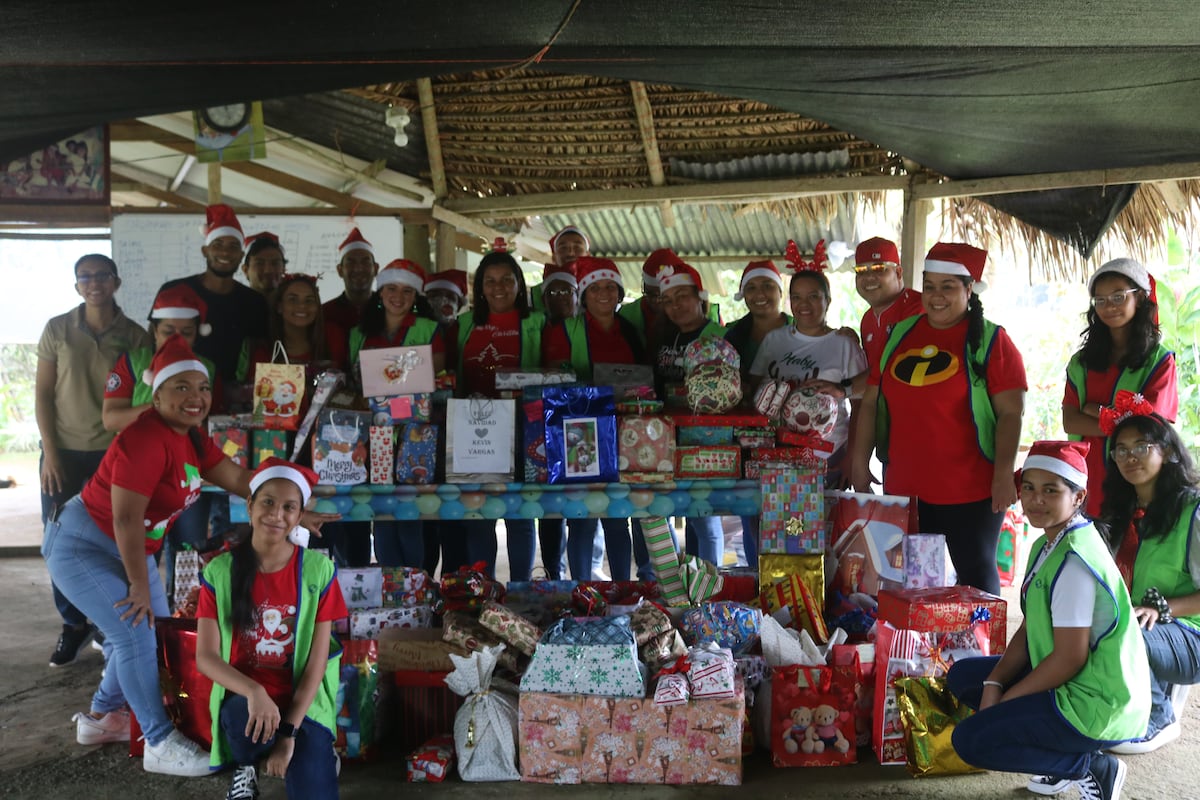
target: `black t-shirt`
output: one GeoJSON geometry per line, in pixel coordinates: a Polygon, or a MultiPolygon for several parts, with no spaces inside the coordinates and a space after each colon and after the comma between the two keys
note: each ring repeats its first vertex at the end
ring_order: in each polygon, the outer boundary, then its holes
{"type": "Polygon", "coordinates": [[[658,396],[663,399],[666,395],[666,386],[683,383],[685,376],[683,361],[684,352],[689,344],[699,338],[705,326],[700,327],[690,332],[682,332],[676,327],[668,323],[664,326],[653,355],[653,365],[658,396]]]}
{"type": "Polygon", "coordinates": [[[223,381],[232,384],[236,382],[236,373],[244,339],[262,339],[268,335],[268,305],[264,296],[245,285],[235,282],[233,291],[228,294],[218,294],[210,291],[202,283],[202,274],[166,282],[158,291],[182,283],[191,287],[207,305],[206,321],[211,325],[212,331],[208,336],[198,336],[194,348],[195,353],[211,359],[223,381]]]}

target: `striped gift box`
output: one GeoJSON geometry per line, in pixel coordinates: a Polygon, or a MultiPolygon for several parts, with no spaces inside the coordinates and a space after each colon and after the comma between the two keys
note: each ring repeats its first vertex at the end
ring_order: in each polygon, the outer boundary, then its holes
{"type": "Polygon", "coordinates": [[[669,523],[665,518],[654,517],[643,519],[641,525],[644,539],[662,596],[666,599],[669,605],[681,607],[689,605],[687,593],[680,567],[679,555],[669,527],[669,523]]]}

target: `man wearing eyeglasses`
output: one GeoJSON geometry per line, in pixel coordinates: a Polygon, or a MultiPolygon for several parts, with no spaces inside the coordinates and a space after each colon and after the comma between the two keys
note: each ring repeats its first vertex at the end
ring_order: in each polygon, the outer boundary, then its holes
{"type": "MultiPolygon", "coordinates": [[[[74,266],[76,291],[84,301],[74,309],[48,321],[38,342],[35,390],[35,415],[42,443],[40,470],[42,526],[72,497],[79,493],[87,479],[95,472],[114,434],[104,429],[101,412],[105,385],[111,368],[121,354],[137,348],[153,348],[153,340],[141,326],[126,317],[114,300],[120,282],[116,263],[103,254],[84,255],[74,266]]],[[[49,665],[59,667],[74,660],[78,651],[95,632],[86,619],[52,584],[55,603],[63,620],[63,630],[49,665]]]]}
{"type": "Polygon", "coordinates": [[[923,312],[921,293],[904,286],[897,246],[894,242],[880,237],[875,237],[858,244],[855,255],[855,280],[857,292],[870,306],[863,316],[860,324],[861,342],[869,365],[878,364],[893,327],[902,320],[923,312]]]}

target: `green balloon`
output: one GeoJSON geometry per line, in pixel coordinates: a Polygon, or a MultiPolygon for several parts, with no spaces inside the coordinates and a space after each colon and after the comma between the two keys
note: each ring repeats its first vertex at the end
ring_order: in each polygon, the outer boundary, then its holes
{"type": "Polygon", "coordinates": [[[440,508],[442,500],[437,494],[428,493],[418,495],[415,502],[418,510],[422,516],[426,517],[435,516],[440,508]]]}
{"type": "Polygon", "coordinates": [[[609,505],[609,496],[603,491],[592,491],[587,494],[584,500],[586,506],[591,514],[598,515],[606,511],[609,505]]]}
{"type": "Polygon", "coordinates": [[[374,512],[370,505],[366,503],[356,503],[350,510],[349,519],[356,521],[368,521],[374,519],[374,512]]]}

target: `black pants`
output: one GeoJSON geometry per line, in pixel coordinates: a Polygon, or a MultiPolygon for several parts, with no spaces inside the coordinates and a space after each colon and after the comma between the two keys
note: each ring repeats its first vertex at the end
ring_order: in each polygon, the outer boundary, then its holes
{"type": "Polygon", "coordinates": [[[958,575],[958,583],[975,587],[993,594],[1000,594],[1000,585],[996,557],[1000,530],[1005,512],[991,512],[991,498],[969,503],[940,505],[918,500],[919,532],[945,534],[948,551],[958,575]]]}

